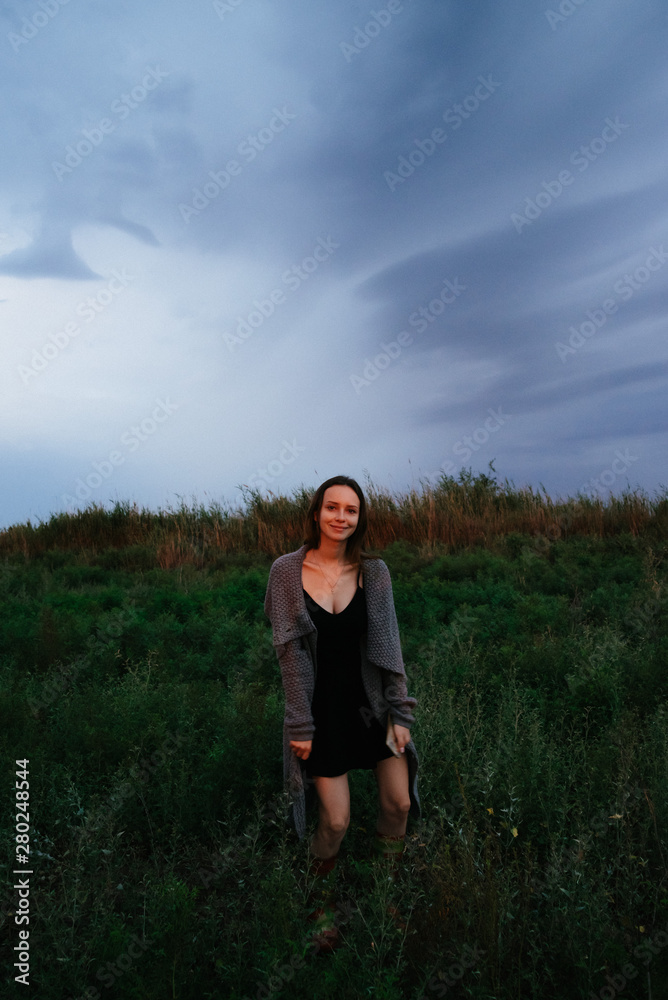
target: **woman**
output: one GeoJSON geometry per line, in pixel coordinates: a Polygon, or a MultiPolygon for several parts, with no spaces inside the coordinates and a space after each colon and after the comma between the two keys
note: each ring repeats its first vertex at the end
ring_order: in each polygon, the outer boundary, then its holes
{"type": "Polygon", "coordinates": [[[419,816],[417,789],[417,755],[409,733],[416,701],[408,696],[389,572],[383,561],[362,552],[367,529],[366,502],[357,481],[339,475],[323,483],[315,493],[308,510],[305,543],[299,550],[276,559],[271,568],[264,607],[273,627],[274,644],[281,668],[286,701],[284,727],[284,774],[292,802],[292,821],[300,839],[305,833],[305,785],[315,785],[319,808],[319,822],[311,844],[313,874],[322,879],[331,874],[351,816],[347,771],[357,768],[373,768],[380,796],[375,849],[384,856],[398,858],[402,851],[408,814],[419,816]],[[385,741],[393,735],[396,757],[385,741]]]}

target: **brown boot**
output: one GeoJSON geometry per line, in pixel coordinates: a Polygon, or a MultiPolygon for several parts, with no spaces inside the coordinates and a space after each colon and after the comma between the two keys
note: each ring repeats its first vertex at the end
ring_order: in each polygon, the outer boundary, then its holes
{"type": "Polygon", "coordinates": [[[317,947],[317,953],[328,954],[334,951],[340,944],[340,938],[337,919],[338,914],[335,899],[335,870],[338,852],[336,856],[326,859],[312,857],[309,865],[310,875],[314,878],[315,883],[309,898],[310,902],[316,904],[315,909],[309,914],[308,920],[316,926],[311,935],[311,940],[317,947]]]}
{"type": "MultiPolygon", "coordinates": [[[[405,836],[395,837],[376,833],[374,844],[374,855],[378,862],[386,866],[389,879],[394,881],[401,866],[405,843],[405,836]]],[[[387,912],[398,929],[402,931],[406,930],[406,924],[395,906],[387,905],[387,912]]]]}
{"type": "Polygon", "coordinates": [[[400,867],[404,850],[405,842],[405,836],[394,836],[384,835],[376,832],[374,844],[374,855],[378,860],[382,859],[387,862],[390,875],[393,879],[400,867]]]}

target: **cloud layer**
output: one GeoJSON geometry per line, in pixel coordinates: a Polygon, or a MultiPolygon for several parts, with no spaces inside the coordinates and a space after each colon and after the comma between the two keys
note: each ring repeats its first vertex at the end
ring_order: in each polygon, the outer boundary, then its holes
{"type": "Polygon", "coordinates": [[[0,171],[0,291],[4,355],[0,526],[81,504],[128,499],[153,507],[186,498],[239,501],[239,485],[286,491],[342,471],[398,489],[465,466],[484,470],[492,458],[500,475],[563,495],[606,486],[617,492],[629,484],[652,492],[667,481],[665,302],[668,283],[665,179],[667,18],[659,0],[564,3],[529,13],[525,4],[482,2],[473,9],[451,2],[316,5],[296,0],[287,9],[265,0],[218,1],[189,8],[177,3],[44,2],[0,4],[4,150],[0,171]]]}

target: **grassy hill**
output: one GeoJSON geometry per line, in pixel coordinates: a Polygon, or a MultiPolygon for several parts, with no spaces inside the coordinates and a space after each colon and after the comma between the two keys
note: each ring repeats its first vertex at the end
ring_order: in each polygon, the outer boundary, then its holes
{"type": "MultiPolygon", "coordinates": [[[[87,997],[164,998],[431,998],[453,993],[481,998],[610,996],[666,997],[668,977],[668,627],[668,500],[633,493],[605,501],[581,497],[561,501],[484,476],[463,475],[397,498],[370,487],[371,543],[390,566],[411,693],[419,700],[414,737],[421,759],[422,822],[410,826],[405,867],[394,885],[368,860],[375,819],[374,778],[362,771],[351,776],[353,819],[342,849],[339,892],[345,906],[345,947],[329,958],[307,950],[307,848],[285,828],[281,770],[282,687],[262,602],[271,558],[298,547],[309,491],[267,499],[248,493],[244,510],[195,507],[154,513],[128,505],[98,507],[0,531],[0,729],[4,766],[2,829],[8,872],[15,867],[14,761],[29,757],[31,850],[31,977],[41,1000],[87,997]],[[400,909],[405,927],[399,928],[387,913],[388,902],[400,909]]],[[[7,887],[0,902],[6,978],[13,978],[16,894],[7,887]]]]}

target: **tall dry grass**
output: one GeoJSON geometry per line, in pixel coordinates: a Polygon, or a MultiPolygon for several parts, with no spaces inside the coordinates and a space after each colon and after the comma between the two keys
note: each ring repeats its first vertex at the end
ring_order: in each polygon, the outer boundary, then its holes
{"type": "MultiPolygon", "coordinates": [[[[452,551],[467,547],[488,545],[497,537],[514,533],[552,540],[577,535],[602,537],[626,533],[634,535],[650,532],[662,538],[668,534],[668,495],[665,490],[652,498],[640,490],[606,498],[581,495],[558,500],[530,486],[517,488],[507,480],[500,484],[493,476],[463,470],[457,479],[445,475],[434,485],[424,482],[407,493],[395,494],[368,481],[365,490],[369,506],[369,546],[380,551],[398,539],[425,548],[441,545],[452,551]]],[[[220,554],[261,552],[273,557],[302,545],[304,519],[313,490],[301,486],[290,495],[261,495],[258,491],[244,490],[239,508],[217,503],[180,505],[155,512],[128,502],[118,502],[110,509],[94,503],[73,513],[53,513],[47,521],[15,525],[0,531],[0,556],[22,553],[29,558],[52,549],[90,551],[139,547],[154,553],[156,564],[166,569],[187,563],[202,567],[220,554]]]]}

